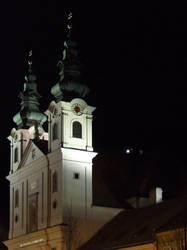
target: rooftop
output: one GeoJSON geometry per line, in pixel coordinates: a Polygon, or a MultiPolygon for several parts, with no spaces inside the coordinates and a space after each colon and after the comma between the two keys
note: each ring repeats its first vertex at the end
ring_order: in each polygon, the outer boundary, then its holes
{"type": "Polygon", "coordinates": [[[112,249],[131,246],[139,244],[143,244],[153,242],[155,238],[157,232],[163,231],[179,226],[183,226],[187,221],[187,211],[186,213],[187,205],[187,196],[167,201],[150,206],[142,208],[126,211],[121,212],[105,225],[97,232],[95,236],[82,246],[79,250],[101,250],[112,249]]]}

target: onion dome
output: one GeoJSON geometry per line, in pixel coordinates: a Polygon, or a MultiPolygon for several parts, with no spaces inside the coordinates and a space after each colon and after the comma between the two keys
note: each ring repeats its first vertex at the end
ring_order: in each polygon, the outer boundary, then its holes
{"type": "Polygon", "coordinates": [[[44,122],[45,122],[47,118],[46,117],[39,109],[39,105],[40,105],[39,101],[41,97],[38,92],[37,89],[37,84],[36,82],[37,78],[35,74],[33,74],[32,69],[32,51],[29,52],[29,57],[28,64],[29,66],[28,73],[25,77],[25,81],[24,85],[23,92],[20,92],[19,96],[21,100],[21,108],[19,112],[13,117],[13,121],[17,124],[18,129],[22,128],[25,129],[29,128],[32,126],[36,126],[38,123],[38,127],[43,130],[42,126],[44,122]]]}
{"type": "Polygon", "coordinates": [[[58,62],[57,66],[59,69],[59,78],[58,83],[54,86],[52,87],[51,92],[52,94],[55,98],[57,102],[62,100],[67,101],[71,101],[73,98],[82,97],[84,98],[89,92],[89,88],[81,81],[81,71],[82,65],[79,60],[77,46],[76,42],[73,40],[72,31],[72,13],[69,13],[68,18],[67,30],[68,29],[67,37],[64,43],[64,46],[62,54],[62,59],[58,62]]]}

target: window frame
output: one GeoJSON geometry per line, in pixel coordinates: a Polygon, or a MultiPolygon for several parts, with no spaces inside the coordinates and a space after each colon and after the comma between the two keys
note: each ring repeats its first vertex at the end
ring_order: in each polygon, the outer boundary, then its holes
{"type": "Polygon", "coordinates": [[[14,152],[14,163],[17,163],[18,161],[18,147],[15,147],[14,152]]]}
{"type": "Polygon", "coordinates": [[[81,139],[83,138],[83,134],[82,123],[80,121],[74,120],[72,123],[72,138],[81,139]],[[75,127],[76,126],[78,127],[75,127]]]}
{"type": "Polygon", "coordinates": [[[78,180],[80,179],[80,173],[76,172],[74,172],[73,175],[73,179],[78,180]]]}
{"type": "Polygon", "coordinates": [[[54,141],[58,139],[58,125],[56,121],[52,126],[52,141],[54,141]]]}

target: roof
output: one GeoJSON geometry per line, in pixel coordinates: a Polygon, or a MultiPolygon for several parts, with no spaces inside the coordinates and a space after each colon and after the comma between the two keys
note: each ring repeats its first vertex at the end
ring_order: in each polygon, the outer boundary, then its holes
{"type": "Polygon", "coordinates": [[[173,226],[178,220],[181,216],[182,212],[185,218],[187,214],[186,207],[187,209],[187,196],[172,200],[166,201],[151,206],[133,210],[127,211],[122,211],[110,221],[101,228],[94,236],[78,250],[100,250],[113,249],[122,247],[126,247],[139,244],[149,243],[154,241],[156,233],[163,230],[166,225],[168,229],[173,227],[173,226]]]}

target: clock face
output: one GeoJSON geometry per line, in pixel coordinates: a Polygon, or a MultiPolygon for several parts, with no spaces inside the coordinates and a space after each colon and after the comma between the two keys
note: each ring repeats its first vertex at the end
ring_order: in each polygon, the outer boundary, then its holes
{"type": "Polygon", "coordinates": [[[81,111],[79,106],[75,106],[74,109],[75,113],[80,113],[80,111],[81,111]]]}
{"type": "Polygon", "coordinates": [[[82,110],[80,105],[76,103],[77,104],[73,104],[72,107],[72,109],[73,113],[77,115],[81,115],[82,114],[82,110]]]}

